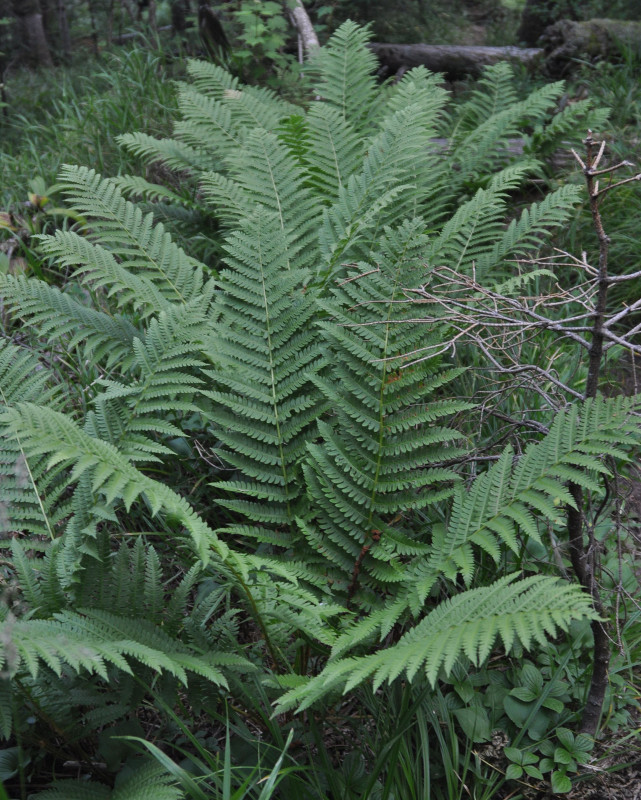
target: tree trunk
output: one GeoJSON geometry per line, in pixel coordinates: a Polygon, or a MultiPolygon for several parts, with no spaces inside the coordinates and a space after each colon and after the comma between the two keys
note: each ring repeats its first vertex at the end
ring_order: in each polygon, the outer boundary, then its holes
{"type": "Polygon", "coordinates": [[[92,0],[87,0],[87,6],[89,14],[91,25],[91,37],[93,48],[94,54],[98,59],[99,57],[98,30],[97,29],[96,20],[94,10],[94,6],[92,0]]]}
{"type": "Polygon", "coordinates": [[[320,47],[319,41],[308,14],[301,0],[297,0],[297,4],[290,10],[290,17],[293,25],[296,29],[299,40],[299,62],[303,61],[301,50],[309,56],[310,53],[320,47]]]}
{"type": "Polygon", "coordinates": [[[148,7],[148,23],[149,27],[153,34],[157,35],[156,7],[155,0],[149,0],[148,7]]]}
{"type": "Polygon", "coordinates": [[[72,53],[70,33],[69,28],[65,0],[57,0],[57,9],[58,25],[60,36],[60,42],[61,48],[65,61],[70,62],[72,53]]]}
{"type": "Polygon", "coordinates": [[[577,18],[573,0],[526,0],[522,13],[519,27],[516,36],[517,41],[530,47],[534,47],[547,28],[562,18],[577,18]]]}
{"type": "Polygon", "coordinates": [[[369,45],[379,60],[384,71],[388,75],[395,74],[420,65],[427,67],[430,71],[444,73],[450,78],[457,78],[469,75],[478,76],[484,67],[506,60],[516,61],[531,67],[542,57],[543,50],[531,48],[475,46],[411,44],[390,44],[374,43],[369,45]]]}
{"type": "Polygon", "coordinates": [[[132,0],[121,0],[121,7],[124,7],[128,13],[132,23],[136,21],[136,10],[132,0]]]}
{"type": "Polygon", "coordinates": [[[188,0],[173,0],[171,7],[171,17],[172,35],[183,36],[187,28],[187,14],[190,12],[188,0]]]}
{"type": "Polygon", "coordinates": [[[28,59],[38,66],[52,67],[53,64],[44,28],[42,13],[39,0],[13,0],[13,10],[20,22],[23,41],[28,59]]]}

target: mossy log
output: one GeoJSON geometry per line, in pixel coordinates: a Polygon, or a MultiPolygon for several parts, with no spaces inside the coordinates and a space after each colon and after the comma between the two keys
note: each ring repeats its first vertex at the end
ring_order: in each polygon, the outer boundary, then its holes
{"type": "Polygon", "coordinates": [[[546,29],[539,41],[545,50],[545,68],[550,75],[558,77],[567,73],[571,68],[575,59],[597,60],[602,59],[616,59],[620,54],[623,47],[630,47],[638,50],[641,46],[641,22],[634,21],[603,19],[594,19],[586,21],[574,21],[565,19],[557,22],[546,29]]]}
{"type": "Polygon", "coordinates": [[[535,48],[473,46],[413,44],[394,44],[372,43],[370,47],[381,64],[381,71],[386,75],[393,75],[423,64],[432,72],[444,73],[448,78],[454,79],[472,75],[477,77],[482,71],[483,67],[507,60],[516,61],[531,67],[543,56],[543,51],[535,48]]]}
{"type": "Polygon", "coordinates": [[[514,61],[533,69],[539,69],[551,76],[558,77],[567,74],[577,60],[614,59],[619,56],[622,46],[641,48],[641,22],[620,20],[594,19],[585,21],[560,20],[547,28],[539,40],[540,48],[447,45],[374,43],[369,45],[381,64],[381,74],[387,76],[398,74],[422,64],[431,71],[445,74],[447,78],[454,79],[470,76],[477,77],[486,66],[502,61],[514,61]]]}

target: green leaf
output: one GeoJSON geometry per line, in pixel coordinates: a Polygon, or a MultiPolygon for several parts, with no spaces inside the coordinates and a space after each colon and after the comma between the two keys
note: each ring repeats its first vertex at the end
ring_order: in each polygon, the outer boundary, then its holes
{"type": "Polygon", "coordinates": [[[463,731],[470,740],[476,742],[482,742],[491,740],[492,730],[487,710],[479,706],[472,706],[467,708],[457,709],[453,712],[463,731]]]}
{"type": "Polygon", "coordinates": [[[551,787],[553,792],[561,794],[571,791],[572,787],[572,783],[569,777],[562,772],[558,771],[554,771],[551,776],[551,787]]]}
{"type": "Polygon", "coordinates": [[[529,764],[524,767],[525,772],[530,776],[538,780],[543,780],[544,777],[543,774],[539,768],[533,765],[529,764]]]}

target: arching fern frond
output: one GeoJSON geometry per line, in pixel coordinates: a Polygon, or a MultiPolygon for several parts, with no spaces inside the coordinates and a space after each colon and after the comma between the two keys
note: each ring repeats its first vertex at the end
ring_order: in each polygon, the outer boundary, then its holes
{"type": "Polygon", "coordinates": [[[409,681],[422,669],[431,685],[435,684],[440,672],[448,675],[456,662],[465,657],[477,666],[484,663],[499,637],[504,649],[509,652],[516,640],[528,649],[536,644],[543,644],[560,630],[566,630],[574,619],[596,617],[590,598],[578,585],[571,585],[542,575],[519,580],[513,574],[488,586],[463,592],[439,605],[419,623],[404,634],[397,644],[369,655],[330,661],[320,675],[311,679],[304,685],[285,694],[278,703],[279,712],[294,707],[302,710],[330,692],[346,691],[371,678],[375,689],[385,681],[393,681],[403,673],[409,681]]]}
{"type": "Polygon", "coordinates": [[[69,350],[78,347],[83,357],[97,363],[104,362],[107,367],[120,363],[126,366],[129,358],[134,337],[141,332],[124,316],[111,316],[82,303],[43,281],[8,275],[0,279],[0,285],[4,302],[43,337],[50,341],[63,340],[69,350]]]}
{"type": "MultiPolygon", "coordinates": [[[[28,403],[23,403],[5,411],[0,419],[3,435],[19,435],[27,457],[47,455],[49,468],[59,464],[67,465],[74,464],[69,480],[76,481],[89,471],[92,491],[102,493],[108,506],[116,499],[121,499],[127,509],[143,494],[153,515],[163,509],[182,523],[190,534],[196,550],[205,564],[209,561],[211,552],[216,552],[224,561],[230,554],[229,550],[194,512],[186,501],[165,485],[146,476],[132,465],[128,459],[109,443],[92,437],[62,413],[28,403]]],[[[235,565],[244,572],[241,557],[235,565]]]]}
{"type": "Polygon", "coordinates": [[[89,220],[91,240],[105,248],[124,263],[129,271],[150,278],[169,302],[186,303],[199,297],[205,285],[204,266],[189,256],[174,243],[162,224],[154,222],[153,213],[143,215],[138,207],[124,198],[113,180],[106,180],[94,171],[87,168],[64,166],[60,175],[64,193],[73,207],[89,220]]]}
{"type": "Polygon", "coordinates": [[[306,133],[308,140],[303,159],[310,176],[309,180],[314,188],[315,192],[324,203],[335,201],[342,187],[346,185],[349,178],[361,165],[364,143],[363,139],[345,119],[339,110],[320,103],[314,103],[308,113],[306,121],[306,133]]]}
{"type": "Polygon", "coordinates": [[[573,505],[564,482],[572,481],[592,490],[599,490],[594,476],[607,471],[601,456],[609,453],[618,458],[626,455],[614,443],[626,438],[632,445],[641,439],[641,428],[632,413],[639,405],[634,399],[620,397],[587,401],[581,412],[573,407],[559,413],[549,434],[538,443],[531,444],[516,465],[512,451],[509,447],[491,468],[475,479],[469,491],[457,484],[448,521],[432,525],[430,550],[427,557],[420,554],[406,564],[404,570],[404,587],[381,608],[346,628],[336,640],[333,650],[336,658],[374,636],[382,640],[396,623],[421,614],[430,593],[442,577],[454,582],[460,574],[467,584],[471,583],[476,561],[473,549],[478,546],[497,560],[503,546],[518,550],[518,536],[530,536],[538,541],[540,537],[537,518],[547,518],[553,526],[562,522],[564,504],[573,505]]]}
{"type": "Polygon", "coordinates": [[[317,239],[318,218],[322,208],[305,184],[305,176],[296,161],[276,135],[261,129],[256,129],[250,132],[243,147],[230,154],[227,161],[235,181],[243,190],[246,214],[251,215],[256,204],[262,205],[277,216],[280,226],[286,237],[288,265],[293,268],[313,267],[318,260],[317,239]],[[247,169],[248,162],[252,165],[252,170],[247,169]]]}
{"type": "Polygon", "coordinates": [[[140,176],[132,175],[126,175],[113,178],[120,191],[128,198],[138,197],[155,203],[159,202],[172,204],[200,210],[201,207],[192,196],[187,196],[187,192],[180,194],[173,190],[147,180],[140,176]]]}
{"type": "MultiPolygon", "coordinates": [[[[132,669],[127,659],[131,658],[152,669],[172,675],[182,683],[187,685],[187,671],[198,674],[219,685],[227,685],[224,676],[216,665],[216,652],[202,656],[183,647],[157,627],[140,618],[128,618],[93,609],[85,609],[78,612],[67,611],[56,614],[52,620],[23,620],[5,619],[0,628],[4,641],[8,641],[13,652],[12,674],[24,666],[33,678],[37,677],[41,661],[60,677],[64,664],[76,671],[84,670],[108,680],[107,665],[111,664],[127,674],[132,674],[132,669]]],[[[0,655],[0,666],[5,669],[8,665],[6,653],[0,655]]]]}
{"type": "MultiPolygon", "coordinates": [[[[68,483],[60,469],[48,471],[46,459],[40,455],[27,452],[19,429],[15,434],[0,441],[0,533],[16,532],[25,529],[32,533],[53,538],[59,524],[66,514],[65,504],[61,502],[68,483]]],[[[25,400],[57,408],[61,405],[60,391],[56,387],[53,377],[34,355],[9,343],[5,340],[0,340],[0,415],[16,403],[25,400]]]]}
{"type": "Polygon", "coordinates": [[[204,172],[201,178],[201,187],[206,200],[213,206],[215,215],[223,225],[232,229],[239,226],[251,207],[247,194],[242,186],[237,182],[219,173],[211,172],[204,172]]]}
{"type": "Polygon", "coordinates": [[[173,138],[157,139],[147,134],[139,132],[120,135],[117,139],[119,144],[134,155],[150,163],[159,162],[174,170],[185,170],[192,172],[216,168],[218,164],[218,159],[214,157],[202,147],[192,147],[173,138]]]}
{"type": "Polygon", "coordinates": [[[95,410],[89,414],[86,423],[97,436],[113,444],[131,458],[147,453],[172,453],[170,449],[148,436],[182,436],[182,430],[175,424],[183,414],[199,411],[192,399],[203,380],[197,374],[206,363],[195,355],[200,349],[205,338],[208,326],[199,304],[183,307],[175,307],[151,320],[143,338],[135,337],[132,344],[126,380],[104,379],[99,382],[107,389],[96,398],[95,410]]]}
{"type": "MultiPolygon", "coordinates": [[[[503,238],[506,207],[509,191],[517,187],[531,166],[528,162],[507,167],[495,176],[487,189],[479,189],[472,199],[462,204],[443,226],[439,234],[433,240],[427,254],[428,263],[435,266],[444,263],[456,270],[471,271],[473,263],[477,270],[489,264],[496,249],[496,241],[503,238]]],[[[564,218],[563,212],[559,210],[555,218],[564,218]]],[[[566,216],[571,208],[564,209],[566,216]]]]}
{"type": "Polygon", "coordinates": [[[638,402],[631,398],[617,398],[588,400],[580,411],[575,405],[558,413],[549,434],[540,442],[529,445],[514,467],[512,449],[506,449],[497,463],[485,473],[477,478],[469,492],[457,490],[447,528],[438,530],[427,567],[432,576],[419,590],[423,600],[437,574],[444,573],[452,580],[459,571],[469,584],[472,576],[474,561],[471,545],[477,544],[498,560],[500,543],[518,551],[517,530],[536,540],[541,539],[536,519],[547,519],[553,525],[564,524],[563,507],[575,505],[565,485],[568,480],[593,491],[599,491],[595,476],[608,471],[602,461],[602,456],[626,457],[619,447],[613,446],[612,440],[633,443],[641,441],[641,429],[630,415],[638,402]]]}
{"type": "MultiPolygon", "coordinates": [[[[479,174],[490,175],[518,157],[510,153],[508,146],[508,138],[518,136],[525,123],[535,124],[549,115],[563,90],[563,84],[559,82],[546,85],[535,90],[523,101],[504,103],[500,101],[500,92],[503,88],[498,88],[496,93],[492,93],[490,100],[493,113],[488,116],[481,113],[472,115],[479,121],[471,130],[465,131],[465,127],[455,129],[450,166],[456,165],[456,172],[451,171],[451,179],[459,186],[465,182],[478,180],[479,174]]],[[[503,74],[512,69],[506,64],[500,64],[487,68],[486,74],[491,77],[499,75],[501,87],[503,83],[503,74]]]]}
{"type": "Polygon", "coordinates": [[[566,185],[551,193],[538,203],[533,204],[524,210],[518,219],[513,219],[508,227],[491,249],[479,255],[475,264],[478,276],[496,275],[492,270],[507,258],[513,258],[529,254],[539,248],[545,237],[551,231],[558,228],[567,222],[580,196],[578,186],[566,185]]]}
{"type": "Polygon", "coordinates": [[[161,764],[149,763],[125,773],[114,789],[94,781],[78,781],[66,780],[56,781],[51,788],[33,795],[34,800],[181,800],[184,796],[182,789],[175,785],[172,777],[161,764]]]}
{"type": "Polygon", "coordinates": [[[323,262],[321,266],[323,277],[327,277],[342,260],[371,260],[373,248],[385,226],[391,226],[421,213],[421,203],[431,197],[439,185],[437,159],[429,143],[436,129],[438,114],[444,100],[442,93],[435,90],[436,101],[429,93],[416,95],[418,102],[403,106],[400,110],[389,113],[382,121],[382,130],[367,142],[365,158],[358,173],[353,173],[345,184],[339,188],[337,201],[324,212],[319,238],[323,262]]]}
{"type": "Polygon", "coordinates": [[[195,91],[185,84],[179,87],[178,99],[182,118],[173,128],[177,137],[192,146],[196,145],[207,150],[213,159],[219,162],[235,149],[242,146],[244,136],[242,130],[233,122],[231,110],[221,101],[195,91]]]}
{"type": "MultiPolygon", "coordinates": [[[[62,266],[74,268],[74,275],[94,289],[105,289],[109,298],[114,297],[118,308],[131,309],[145,317],[161,311],[171,302],[151,277],[136,274],[121,264],[109,250],[98,244],[93,244],[85,238],[72,231],[58,231],[54,235],[43,237],[40,241],[39,249],[46,256],[56,259],[62,266]]],[[[171,299],[175,298],[175,293],[170,292],[171,299]]]]}

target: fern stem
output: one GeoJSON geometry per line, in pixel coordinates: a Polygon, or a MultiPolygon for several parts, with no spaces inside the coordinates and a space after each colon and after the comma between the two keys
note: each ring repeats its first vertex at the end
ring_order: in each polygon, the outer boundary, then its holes
{"type": "Polygon", "coordinates": [[[278,648],[275,647],[269,635],[268,629],[255,600],[249,588],[240,575],[232,567],[232,571],[235,575],[240,585],[245,593],[253,612],[254,617],[260,628],[267,648],[271,656],[274,669],[280,663],[284,664],[286,673],[292,671],[290,664],[278,648]]]}

